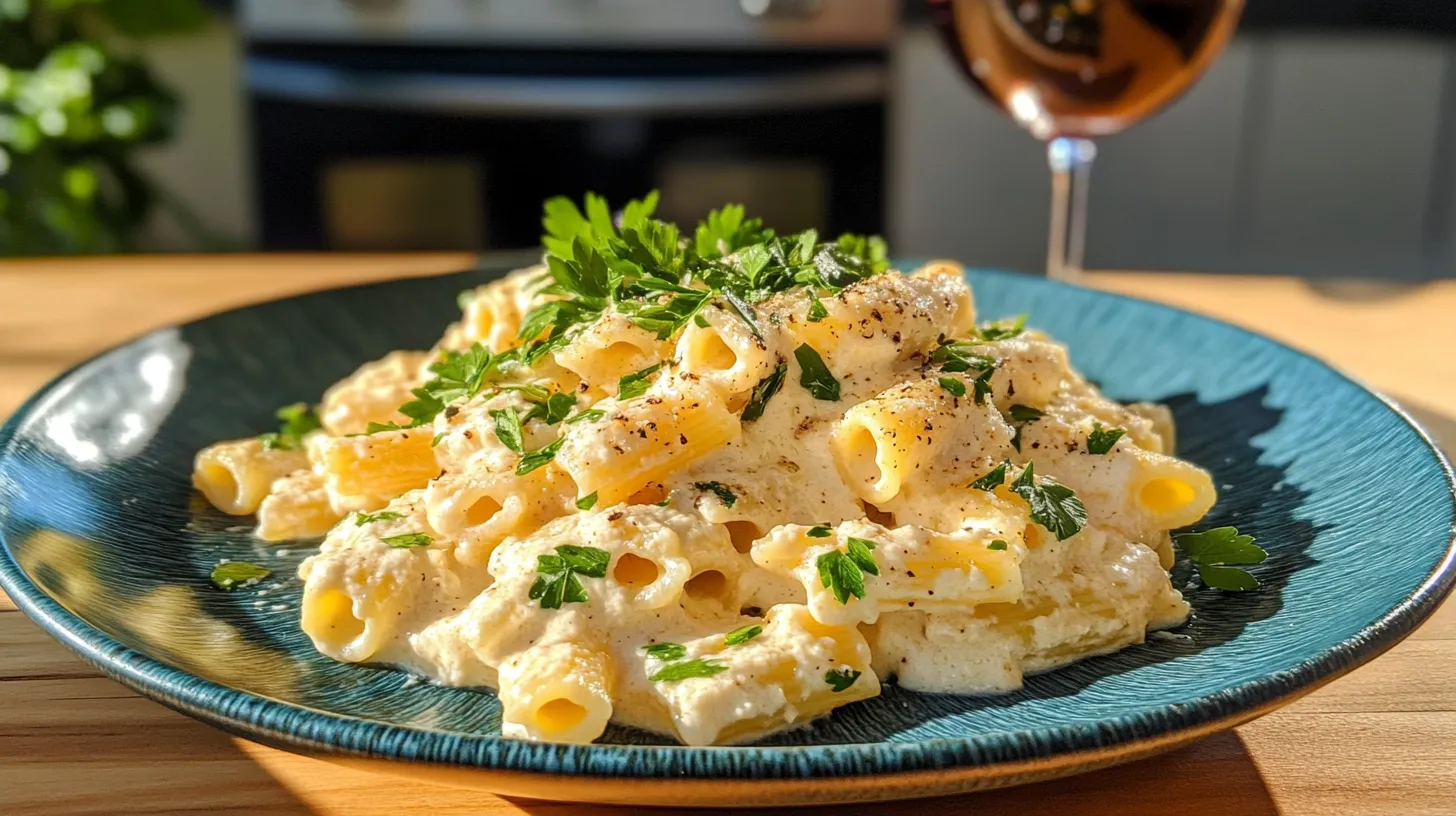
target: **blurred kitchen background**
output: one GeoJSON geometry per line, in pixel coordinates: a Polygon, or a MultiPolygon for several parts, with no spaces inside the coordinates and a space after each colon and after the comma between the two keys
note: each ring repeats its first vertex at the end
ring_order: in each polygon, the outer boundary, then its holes
{"type": "MultiPolygon", "coordinates": [[[[900,256],[955,256],[977,265],[1039,270],[1045,261],[1049,190],[1044,148],[970,88],[916,0],[0,0],[0,67],[0,127],[0,256],[72,250],[387,250],[512,248],[535,243],[542,198],[594,189],[616,200],[660,187],[663,215],[691,221],[725,200],[742,201],[776,227],[884,232],[900,256]],[[134,164],[145,208],[88,220],[86,208],[109,184],[57,165],[36,169],[46,141],[66,143],[68,121],[46,113],[47,103],[70,115],[75,71],[92,71],[109,107],[88,112],[99,129],[89,151],[52,153],[109,168],[134,164]],[[101,38],[106,48],[46,64],[55,76],[35,80],[35,14],[56,20],[42,33],[58,42],[78,12],[77,37],[101,38]],[[134,66],[113,77],[95,59],[125,63],[149,65],[156,87],[134,66]],[[162,101],[126,108],[130,98],[162,101]]],[[[1103,139],[1091,186],[1087,267],[1425,279],[1452,276],[1456,263],[1456,4],[1429,0],[1250,0],[1236,39],[1201,82],[1170,109],[1124,134],[1103,139]]]]}

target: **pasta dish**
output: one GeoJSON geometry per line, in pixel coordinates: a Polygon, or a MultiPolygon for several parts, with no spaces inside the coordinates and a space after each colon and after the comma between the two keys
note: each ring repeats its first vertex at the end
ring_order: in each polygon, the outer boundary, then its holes
{"type": "MultiPolygon", "coordinates": [[[[612,721],[703,745],[747,742],[878,694],[887,681],[918,692],[987,693],[1018,689],[1024,676],[1142,642],[1148,632],[1184,623],[1190,607],[1170,580],[1174,531],[1201,520],[1217,499],[1209,473],[1173,456],[1174,424],[1166,407],[1113,402],[1070,366],[1066,348],[1018,318],[980,322],[960,267],[939,261],[905,273],[892,268],[879,238],[775,233],[733,205],[714,212],[691,233],[654,218],[655,194],[613,213],[600,197],[546,202],[544,261],[461,295],[462,316],[430,350],[400,350],[364,365],[309,404],[280,409],[281,428],[256,438],[216,443],[197,454],[193,483],[224,513],[257,516],[256,536],[268,541],[323,537],[302,566],[301,628],[333,660],[398,665],[446,685],[496,688],[505,736],[568,743],[593,742],[612,721]]],[[[1207,586],[1248,590],[1254,579],[1234,564],[1256,563],[1264,554],[1230,527],[1179,538],[1207,586]]],[[[247,564],[223,563],[212,577],[224,589],[246,588],[268,572],[247,564]]]]}

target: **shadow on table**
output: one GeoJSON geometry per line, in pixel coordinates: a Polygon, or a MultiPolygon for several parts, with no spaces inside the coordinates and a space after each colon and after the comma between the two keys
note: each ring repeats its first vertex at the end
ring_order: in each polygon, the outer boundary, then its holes
{"type": "MultiPolygon", "coordinates": [[[[911,812],[917,816],[965,816],[1012,813],[1022,816],[1166,816],[1172,812],[1180,816],[1276,816],[1280,813],[1257,766],[1238,734],[1225,731],[1182,749],[1139,762],[1049,782],[963,795],[902,802],[837,806],[825,811],[784,808],[763,810],[662,808],[643,811],[654,816],[742,816],[749,813],[800,813],[831,812],[838,816],[897,816],[911,812]]],[[[529,816],[619,816],[644,809],[596,805],[571,805],[520,799],[507,800],[529,816]]]]}

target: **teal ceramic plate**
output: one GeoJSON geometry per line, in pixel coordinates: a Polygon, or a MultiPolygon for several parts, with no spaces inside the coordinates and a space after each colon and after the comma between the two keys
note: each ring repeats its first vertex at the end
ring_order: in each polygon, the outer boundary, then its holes
{"type": "MultiPolygon", "coordinates": [[[[204,444],[269,428],[277,405],[313,398],[360,363],[396,348],[427,348],[451,317],[456,292],[502,272],[486,268],[458,275],[330,291],[245,308],[146,336],[75,368],[38,393],[0,431],[0,583],[22,609],[62,642],[130,688],[213,725],[272,745],[400,773],[520,795],[615,802],[767,804],[875,799],[946,793],[1029,781],[1134,759],[1257,716],[1355,668],[1395,644],[1430,614],[1452,586],[1453,476],[1424,432],[1385,400],[1302,353],[1234,327],[1163,306],[997,272],[970,273],[983,314],[1029,312],[1033,323],[1069,343],[1075,364],[1117,398],[1166,401],[1178,416],[1180,454],[1211,470],[1223,494],[1207,525],[1234,523],[1270,551],[1258,591],[1237,596],[1190,587],[1194,621],[1143,645],[1031,679],[1019,693],[990,697],[914,694],[891,687],[879,698],[845,707],[815,724],[745,747],[702,749],[666,745],[651,734],[613,727],[596,746],[561,746],[502,740],[497,700],[485,691],[434,687],[388,669],[335,663],[316,654],[297,624],[300,587],[291,574],[311,545],[262,545],[241,524],[209,508],[189,487],[191,457],[204,444]],[[224,593],[209,586],[208,569],[222,557],[267,564],[274,576],[250,592],[224,593]]],[[[1174,581],[1189,584],[1187,565],[1178,566],[1174,581]]]]}

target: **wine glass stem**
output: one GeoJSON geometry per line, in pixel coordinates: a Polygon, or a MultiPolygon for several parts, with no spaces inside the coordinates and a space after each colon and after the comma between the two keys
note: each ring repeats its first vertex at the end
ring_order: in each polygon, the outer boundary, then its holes
{"type": "Polygon", "coordinates": [[[1091,167],[1096,155],[1096,145],[1089,139],[1059,137],[1048,142],[1048,160],[1052,178],[1052,194],[1047,269],[1047,277],[1066,282],[1077,282],[1081,276],[1086,227],[1087,193],[1091,167]]]}

